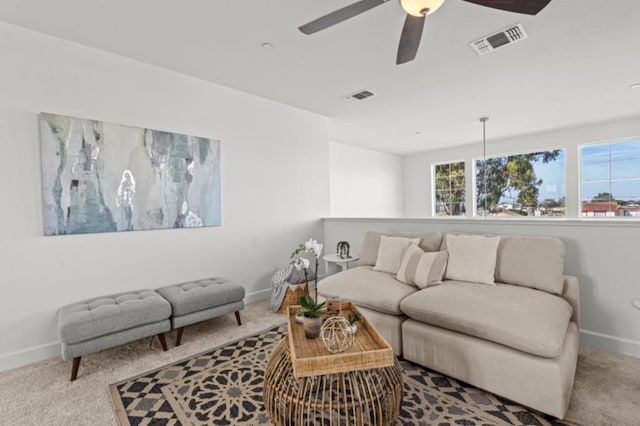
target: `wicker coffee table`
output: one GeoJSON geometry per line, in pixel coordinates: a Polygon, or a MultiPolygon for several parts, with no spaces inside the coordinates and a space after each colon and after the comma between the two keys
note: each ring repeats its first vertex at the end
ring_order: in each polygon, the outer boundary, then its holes
{"type": "MultiPolygon", "coordinates": [[[[323,346],[321,350],[318,345],[322,345],[320,339],[305,339],[301,324],[296,324],[294,317],[296,308],[290,307],[289,335],[277,344],[266,365],[264,383],[264,400],[266,409],[274,425],[336,424],[359,425],[391,425],[397,419],[402,401],[402,368],[391,352],[388,357],[388,344],[363,317],[353,347],[344,354],[330,354],[323,346]]],[[[349,303],[344,308],[355,310],[349,303]]]]}

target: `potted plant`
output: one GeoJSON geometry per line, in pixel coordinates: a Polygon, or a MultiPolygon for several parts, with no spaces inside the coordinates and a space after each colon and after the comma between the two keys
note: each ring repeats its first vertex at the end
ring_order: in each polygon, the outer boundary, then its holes
{"type": "Polygon", "coordinates": [[[328,313],[324,309],[326,302],[318,303],[312,298],[309,296],[305,296],[298,299],[301,306],[299,311],[304,315],[303,324],[306,338],[317,338],[320,334],[322,323],[322,317],[328,313]]]}
{"type": "Polygon", "coordinates": [[[349,324],[349,326],[346,330],[347,333],[354,334],[357,332],[357,326],[355,323],[361,319],[358,313],[356,312],[350,312],[346,317],[347,320],[349,324]]]}

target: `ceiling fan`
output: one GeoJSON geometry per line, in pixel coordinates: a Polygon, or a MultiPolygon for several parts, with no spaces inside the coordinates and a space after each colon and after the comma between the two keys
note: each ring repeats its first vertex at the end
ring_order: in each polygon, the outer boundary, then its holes
{"type": "MultiPolygon", "coordinates": [[[[400,0],[401,6],[407,14],[401,35],[397,56],[396,64],[402,64],[413,60],[417,53],[424,26],[426,15],[433,13],[443,4],[445,0],[400,0]]],[[[358,15],[383,4],[390,0],[361,0],[323,16],[299,27],[300,31],[308,35],[315,33],[358,15]]],[[[506,11],[534,15],[540,12],[551,0],[463,0],[463,1],[506,11]]]]}

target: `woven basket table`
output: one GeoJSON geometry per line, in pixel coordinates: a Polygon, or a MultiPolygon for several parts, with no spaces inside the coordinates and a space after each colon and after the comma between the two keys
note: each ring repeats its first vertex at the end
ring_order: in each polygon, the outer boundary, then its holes
{"type": "MultiPolygon", "coordinates": [[[[301,325],[295,323],[294,315],[298,307],[289,307],[289,335],[276,345],[265,367],[264,386],[264,401],[266,410],[274,425],[393,425],[398,416],[402,402],[402,368],[393,355],[388,344],[363,317],[354,347],[342,354],[331,354],[324,348],[320,349],[320,339],[305,339],[301,325]]],[[[343,304],[343,312],[358,310],[348,302],[343,304]]]]}
{"type": "Polygon", "coordinates": [[[387,367],[349,372],[305,377],[298,379],[294,377],[288,346],[286,340],[281,340],[273,351],[265,369],[264,390],[265,407],[274,425],[364,425],[393,425],[398,416],[402,400],[402,370],[397,359],[391,367],[387,367]]]}

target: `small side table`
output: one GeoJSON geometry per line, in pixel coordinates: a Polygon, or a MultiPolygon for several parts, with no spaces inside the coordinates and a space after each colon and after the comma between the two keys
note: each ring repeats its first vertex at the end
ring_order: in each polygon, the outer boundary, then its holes
{"type": "Polygon", "coordinates": [[[322,257],[325,262],[325,270],[328,271],[329,269],[329,264],[335,264],[340,267],[342,271],[343,271],[349,268],[349,263],[359,261],[359,256],[353,256],[349,258],[341,258],[336,254],[328,254],[322,257]]]}

